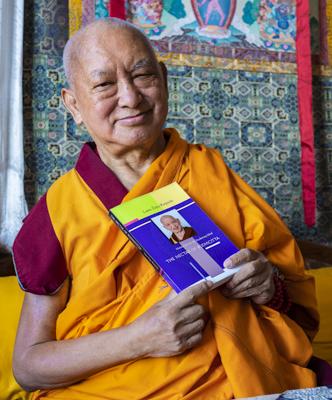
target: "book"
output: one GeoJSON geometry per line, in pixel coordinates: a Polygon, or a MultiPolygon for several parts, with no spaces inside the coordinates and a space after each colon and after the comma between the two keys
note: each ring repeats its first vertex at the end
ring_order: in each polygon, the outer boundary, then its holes
{"type": "Polygon", "coordinates": [[[224,269],[223,262],[230,256],[239,250],[223,232],[209,217],[193,199],[176,182],[123,203],[109,210],[109,215],[113,220],[151,263],[169,285],[178,293],[187,288],[204,280],[208,280],[214,283],[213,287],[218,286],[230,278],[240,268],[224,269]]]}

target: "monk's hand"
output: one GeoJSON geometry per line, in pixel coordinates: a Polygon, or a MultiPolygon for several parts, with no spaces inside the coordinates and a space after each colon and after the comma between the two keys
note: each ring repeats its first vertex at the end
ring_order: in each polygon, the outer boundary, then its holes
{"type": "Polygon", "coordinates": [[[133,323],[133,329],[136,329],[138,340],[138,344],[141,348],[143,357],[168,357],[180,354],[196,346],[201,342],[203,335],[203,331],[208,320],[206,311],[202,305],[196,303],[197,298],[207,293],[211,289],[212,284],[205,281],[183,291],[176,296],[173,292],[163,300],[153,306],[133,323]]]}
{"type": "Polygon", "coordinates": [[[241,266],[240,270],[233,275],[231,279],[226,282],[220,289],[224,296],[231,299],[250,298],[255,304],[265,304],[273,298],[275,291],[275,287],[273,279],[273,266],[262,253],[247,248],[241,250],[225,260],[224,265],[227,268],[231,268],[241,266]]]}

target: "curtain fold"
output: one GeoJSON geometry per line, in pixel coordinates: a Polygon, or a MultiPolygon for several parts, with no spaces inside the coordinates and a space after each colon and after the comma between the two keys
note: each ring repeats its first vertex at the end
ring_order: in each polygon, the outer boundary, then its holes
{"type": "Polygon", "coordinates": [[[27,208],[24,196],[24,161],[23,138],[23,115],[22,92],[22,73],[24,9],[24,0],[0,0],[0,116],[0,245],[8,248],[12,245],[14,238],[22,223],[22,219],[27,212],[27,208]]]}

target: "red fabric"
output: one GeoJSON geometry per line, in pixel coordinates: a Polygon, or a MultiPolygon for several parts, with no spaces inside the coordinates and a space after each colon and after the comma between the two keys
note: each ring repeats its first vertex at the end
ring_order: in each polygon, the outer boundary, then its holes
{"type": "Polygon", "coordinates": [[[124,20],[126,19],[125,4],[125,0],[111,0],[109,3],[109,13],[111,17],[114,17],[119,18],[124,20]]]}
{"type": "MultiPolygon", "coordinates": [[[[15,240],[13,248],[13,254],[17,275],[22,289],[32,293],[44,295],[50,295],[58,290],[68,274],[66,262],[63,254],[62,249],[54,230],[48,210],[46,198],[48,198],[46,193],[38,202],[25,219],[22,227],[15,240]]],[[[94,143],[87,143],[83,147],[75,167],[80,176],[102,202],[107,210],[119,204],[128,192],[113,172],[101,161],[94,143]]]]}
{"type": "Polygon", "coordinates": [[[314,134],[312,112],[312,75],[311,54],[310,31],[310,23],[309,0],[297,0],[297,34],[296,39],[298,75],[298,93],[299,115],[299,120],[301,140],[301,168],[304,215],[305,222],[309,227],[315,225],[316,194],[315,181],[315,165],[314,142],[314,134]]]}
{"type": "Polygon", "coordinates": [[[273,277],[275,288],[275,292],[274,297],[265,305],[276,310],[277,311],[287,314],[287,313],[290,309],[291,305],[291,300],[288,293],[287,288],[283,280],[281,279],[276,275],[273,276],[273,277]]]}
{"type": "Polygon", "coordinates": [[[19,282],[23,290],[36,294],[44,295],[48,295],[57,291],[64,281],[68,274],[66,263],[61,246],[55,233],[53,227],[48,211],[46,199],[46,195],[44,195],[30,212],[24,220],[23,225],[16,238],[13,247],[13,257],[19,282]]]}
{"type": "Polygon", "coordinates": [[[75,167],[76,170],[85,182],[99,198],[107,210],[121,203],[122,200],[128,192],[128,191],[122,184],[113,172],[103,163],[98,154],[95,144],[90,142],[85,144],[82,149],[78,160],[75,167]]]}

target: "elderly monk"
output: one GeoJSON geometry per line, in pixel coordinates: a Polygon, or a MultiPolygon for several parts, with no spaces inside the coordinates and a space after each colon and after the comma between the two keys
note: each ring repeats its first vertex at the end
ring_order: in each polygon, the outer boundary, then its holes
{"type": "Polygon", "coordinates": [[[14,359],[14,373],[19,383],[28,390],[35,391],[33,399],[156,399],[226,399],[277,392],[292,388],[313,387],[316,383],[315,374],[306,367],[312,353],[311,341],[318,324],[313,280],[305,274],[302,257],[291,234],[272,209],[224,163],[218,151],[201,145],[192,145],[181,139],[176,129],[163,129],[167,112],[167,87],[165,67],[158,63],[148,40],[130,24],[113,19],[95,22],[79,31],[65,46],[64,63],[69,85],[62,93],[63,101],[77,124],[85,124],[94,142],[85,144],[75,167],[55,182],[27,217],[14,245],[14,258],[20,283],[26,292],[17,338],[14,359]],[[145,258],[108,217],[108,208],[176,181],[183,187],[241,250],[224,262],[226,268],[243,267],[221,288],[212,290],[206,281],[175,295],[145,258]]]}

